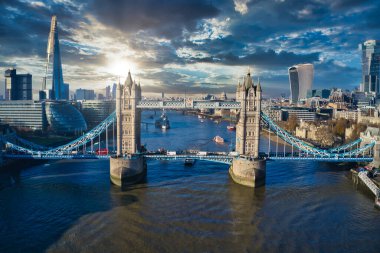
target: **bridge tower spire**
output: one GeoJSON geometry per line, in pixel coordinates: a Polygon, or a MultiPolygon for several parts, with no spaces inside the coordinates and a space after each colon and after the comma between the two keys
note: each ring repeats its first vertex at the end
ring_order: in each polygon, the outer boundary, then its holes
{"type": "Polygon", "coordinates": [[[241,108],[237,125],[236,132],[236,151],[243,155],[248,155],[254,158],[259,158],[260,125],[261,101],[262,97],[261,96],[262,92],[260,82],[255,86],[251,76],[250,71],[249,70],[245,77],[242,85],[238,84],[236,95],[236,100],[241,103],[241,108]]]}

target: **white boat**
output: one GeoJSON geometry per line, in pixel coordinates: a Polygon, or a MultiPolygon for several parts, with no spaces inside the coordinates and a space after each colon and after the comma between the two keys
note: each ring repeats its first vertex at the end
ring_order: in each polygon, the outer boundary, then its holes
{"type": "Polygon", "coordinates": [[[224,139],[223,138],[219,136],[215,136],[213,139],[214,142],[219,143],[224,143],[224,139]]]}
{"type": "Polygon", "coordinates": [[[228,130],[232,131],[236,130],[236,126],[234,125],[228,125],[227,128],[228,130]]]}

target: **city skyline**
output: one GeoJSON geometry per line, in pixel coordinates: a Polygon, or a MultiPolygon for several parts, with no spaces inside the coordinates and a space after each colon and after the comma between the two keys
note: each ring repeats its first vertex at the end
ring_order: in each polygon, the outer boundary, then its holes
{"type": "Polygon", "coordinates": [[[22,72],[30,72],[33,76],[33,89],[38,90],[42,81],[51,16],[58,14],[61,50],[64,80],[71,85],[72,90],[79,88],[90,88],[101,89],[117,81],[119,76],[125,77],[130,69],[135,79],[140,80],[145,92],[190,93],[219,93],[223,91],[231,94],[249,66],[254,78],[260,77],[267,95],[279,95],[284,92],[289,93],[288,68],[294,64],[311,63],[315,66],[315,88],[345,87],[351,89],[358,86],[361,80],[361,55],[357,45],[369,39],[379,39],[379,31],[375,30],[380,26],[376,13],[379,9],[378,1],[308,1],[301,4],[297,1],[251,1],[247,0],[221,1],[166,1],[159,4],[154,1],[143,1],[136,3],[121,1],[109,1],[105,3],[95,0],[82,2],[68,1],[7,1],[0,7],[5,14],[0,19],[0,26],[2,31],[0,53],[0,67],[2,72],[11,67],[15,67],[22,72]]]}

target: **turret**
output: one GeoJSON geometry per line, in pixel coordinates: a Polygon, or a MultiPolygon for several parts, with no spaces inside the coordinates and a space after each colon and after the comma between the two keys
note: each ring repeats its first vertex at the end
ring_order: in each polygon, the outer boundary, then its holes
{"type": "Polygon", "coordinates": [[[125,86],[128,86],[130,88],[131,87],[133,83],[130,71],[129,70],[128,75],[125,81],[125,86]]]}
{"type": "Polygon", "coordinates": [[[247,91],[249,89],[254,85],[250,74],[250,72],[249,70],[245,78],[244,82],[244,86],[247,91]]]}
{"type": "Polygon", "coordinates": [[[134,82],[133,81],[131,88],[131,98],[136,98],[137,90],[136,92],[137,88],[137,84],[134,82]]]}
{"type": "Polygon", "coordinates": [[[258,77],[258,84],[256,89],[257,97],[261,99],[262,90],[260,80],[258,77]]]}
{"type": "Polygon", "coordinates": [[[137,96],[140,101],[141,99],[141,95],[142,97],[141,90],[141,85],[139,80],[138,87],[137,86],[138,90],[138,94],[137,92],[138,96],[137,96]]]}

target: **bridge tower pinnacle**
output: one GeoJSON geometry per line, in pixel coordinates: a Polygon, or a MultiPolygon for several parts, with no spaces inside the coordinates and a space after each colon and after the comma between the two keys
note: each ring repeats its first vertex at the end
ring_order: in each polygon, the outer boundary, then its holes
{"type": "Polygon", "coordinates": [[[137,108],[137,104],[141,99],[141,86],[137,84],[132,80],[131,73],[128,71],[128,75],[124,84],[125,85],[120,85],[120,82],[117,86],[116,95],[116,106],[117,128],[117,154],[118,156],[126,154],[134,154],[139,152],[141,147],[141,127],[140,123],[141,119],[141,109],[137,108]]]}
{"type": "Polygon", "coordinates": [[[240,113],[239,114],[239,118],[236,129],[236,151],[243,155],[249,155],[255,158],[259,157],[260,126],[261,101],[262,97],[262,91],[260,82],[259,80],[257,85],[254,84],[249,70],[247,74],[244,78],[243,84],[238,83],[236,94],[236,99],[241,105],[240,113]]]}

